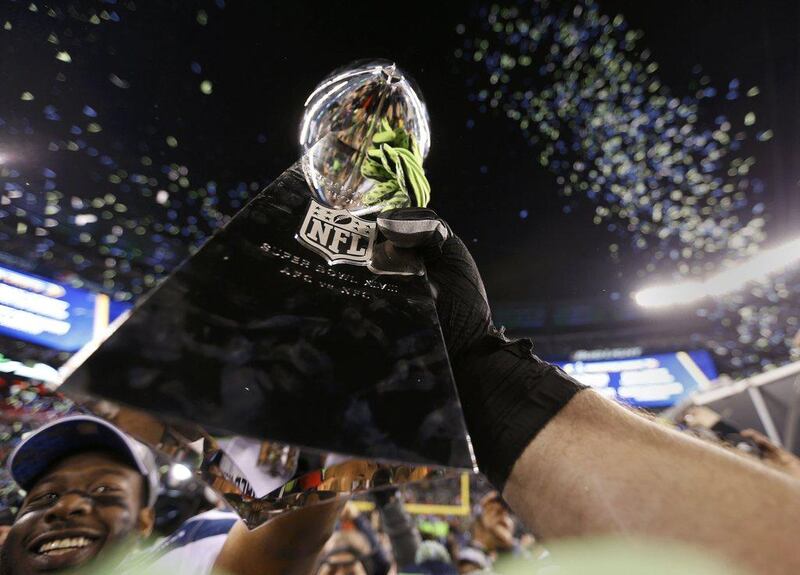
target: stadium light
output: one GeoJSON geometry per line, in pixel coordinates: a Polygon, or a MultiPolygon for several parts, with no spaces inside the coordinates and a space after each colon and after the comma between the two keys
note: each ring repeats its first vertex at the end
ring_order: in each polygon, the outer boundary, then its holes
{"type": "Polygon", "coordinates": [[[193,473],[189,467],[179,463],[177,463],[170,466],[169,473],[169,477],[172,482],[176,484],[178,483],[182,483],[188,480],[192,477],[193,473]]]}
{"type": "Polygon", "coordinates": [[[800,237],[773,248],[766,249],[744,262],[732,266],[702,281],[688,281],[667,285],[645,288],[635,293],[634,298],[638,305],[645,307],[662,307],[691,304],[708,297],[718,297],[738,291],[749,283],[779,272],[800,262],[800,237]]]}

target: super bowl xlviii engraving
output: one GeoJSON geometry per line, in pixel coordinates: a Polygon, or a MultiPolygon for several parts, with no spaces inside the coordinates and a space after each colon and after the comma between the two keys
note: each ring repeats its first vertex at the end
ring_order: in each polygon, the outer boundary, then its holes
{"type": "Polygon", "coordinates": [[[361,266],[366,266],[371,259],[377,230],[376,224],[355,216],[345,209],[328,208],[312,199],[300,229],[296,235],[297,240],[306,247],[324,257],[331,265],[342,263],[361,266]]]}

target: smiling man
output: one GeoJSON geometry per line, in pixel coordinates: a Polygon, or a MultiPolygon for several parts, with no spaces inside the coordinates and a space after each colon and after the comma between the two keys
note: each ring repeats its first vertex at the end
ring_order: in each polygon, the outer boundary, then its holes
{"type": "MultiPolygon", "coordinates": [[[[9,467],[12,476],[27,494],[0,554],[0,572],[4,575],[26,575],[75,568],[88,564],[103,551],[116,550],[121,558],[152,531],[154,520],[153,505],[158,494],[158,476],[153,457],[149,450],[103,420],[89,416],[77,416],[59,420],[41,428],[24,440],[11,455],[9,467]]],[[[104,552],[104,560],[110,556],[104,552]]]]}
{"type": "Polygon", "coordinates": [[[151,532],[154,521],[153,507],[159,492],[158,474],[152,452],[110,423],[93,416],[74,416],[61,419],[39,429],[24,440],[11,455],[8,465],[11,475],[27,494],[0,553],[0,575],[30,575],[68,570],[73,572],[102,561],[103,572],[113,569],[120,573],[156,572],[177,575],[204,575],[216,570],[231,575],[306,575],[313,570],[317,556],[332,533],[345,499],[318,500],[316,504],[287,513],[251,530],[233,513],[211,511],[191,518],[173,535],[154,547],[144,547],[140,553],[130,554],[151,532]]]}

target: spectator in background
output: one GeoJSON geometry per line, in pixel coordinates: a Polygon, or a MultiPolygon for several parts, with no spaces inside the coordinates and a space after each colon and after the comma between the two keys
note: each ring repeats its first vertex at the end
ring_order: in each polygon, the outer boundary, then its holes
{"type": "Polygon", "coordinates": [[[469,538],[462,546],[458,553],[459,573],[468,573],[473,571],[490,569],[499,555],[512,552],[515,548],[517,543],[514,536],[515,524],[508,507],[497,491],[492,491],[483,497],[479,505],[480,510],[470,529],[469,538]]]}
{"type": "MultiPolygon", "coordinates": [[[[341,514],[338,529],[325,546],[321,563],[318,573],[340,570],[345,568],[337,565],[351,564],[353,560],[359,562],[365,570],[367,575],[387,575],[391,566],[391,560],[381,545],[377,534],[366,515],[360,513],[354,502],[347,502],[341,514]]],[[[350,570],[356,567],[345,567],[350,570]]]]}
{"type": "Polygon", "coordinates": [[[754,442],[760,451],[761,461],[767,465],[777,470],[787,474],[796,479],[800,479],[800,458],[788,451],[776,445],[766,436],[757,430],[751,429],[745,429],[740,433],[743,437],[754,442]]]}
{"type": "Polygon", "coordinates": [[[360,531],[351,529],[335,531],[323,549],[316,571],[316,575],[374,575],[374,568],[371,558],[373,550],[369,540],[360,531]]]}
{"type": "Polygon", "coordinates": [[[418,550],[421,539],[416,523],[404,509],[404,500],[400,491],[395,487],[389,487],[375,491],[372,496],[380,517],[382,529],[389,539],[394,560],[398,570],[403,571],[406,566],[418,563],[418,550]]]}
{"type": "Polygon", "coordinates": [[[701,406],[692,405],[687,408],[681,419],[691,433],[710,442],[721,443],[736,448],[737,453],[746,454],[772,468],[800,480],[800,458],[775,444],[764,434],[754,429],[739,430],[721,417],[722,416],[707,406],[701,406]]]}
{"type": "Polygon", "coordinates": [[[474,547],[466,546],[460,549],[458,559],[458,573],[461,575],[478,572],[487,573],[492,571],[493,563],[489,556],[484,552],[474,547]]]}
{"type": "Polygon", "coordinates": [[[398,573],[434,575],[457,575],[458,571],[453,563],[451,555],[445,546],[439,539],[445,539],[447,533],[437,535],[430,533],[432,539],[422,540],[420,527],[404,508],[404,497],[397,487],[389,487],[375,491],[372,496],[379,514],[382,529],[389,539],[393,556],[398,573]]]}
{"type": "Polygon", "coordinates": [[[414,564],[408,567],[398,569],[399,573],[408,573],[430,575],[458,575],[459,571],[453,563],[451,556],[444,545],[437,541],[430,540],[421,542],[417,549],[414,564]]]}

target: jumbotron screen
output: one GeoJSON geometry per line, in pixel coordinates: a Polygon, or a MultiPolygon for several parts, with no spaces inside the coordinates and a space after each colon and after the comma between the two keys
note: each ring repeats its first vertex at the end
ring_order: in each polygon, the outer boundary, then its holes
{"type": "Polygon", "coordinates": [[[696,390],[705,388],[718,375],[712,357],[706,349],[705,350],[681,351],[615,359],[589,360],[585,361],[553,362],[578,381],[591,387],[606,397],[637,407],[654,408],[668,407],[696,390]]]}
{"type": "Polygon", "coordinates": [[[111,301],[108,296],[83,289],[76,288],[27,273],[0,266],[0,334],[61,351],[74,352],[100,334],[108,324],[132,305],[111,301]]]}

